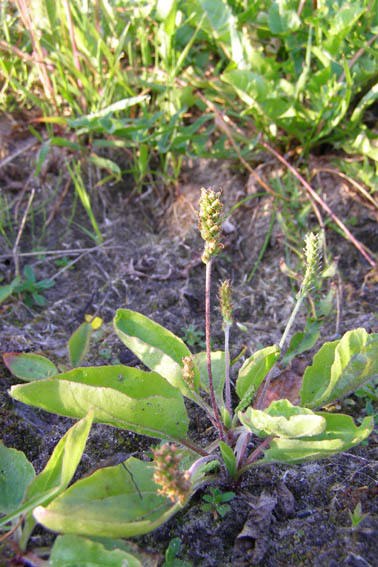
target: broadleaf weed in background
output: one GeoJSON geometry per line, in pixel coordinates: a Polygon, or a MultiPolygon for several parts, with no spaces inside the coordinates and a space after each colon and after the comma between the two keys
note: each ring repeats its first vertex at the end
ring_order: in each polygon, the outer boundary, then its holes
{"type": "MultiPolygon", "coordinates": [[[[103,116],[104,129],[92,124],[94,138],[102,139],[115,148],[120,143],[132,149],[136,179],[142,180],[148,170],[139,164],[138,145],[144,144],[148,156],[159,153],[163,174],[177,179],[181,155],[209,155],[208,137],[215,132],[214,115],[197,96],[196,89],[223,112],[238,120],[246,135],[239,134],[237,140],[242,152],[249,151],[251,137],[248,131],[256,130],[285,146],[297,144],[305,156],[312,147],[324,142],[377,161],[373,132],[366,124],[370,107],[377,99],[376,71],[378,56],[376,38],[378,1],[326,2],[316,8],[310,3],[299,4],[293,0],[237,3],[220,0],[146,1],[135,4],[132,0],[87,3],[80,0],[30,3],[18,0],[18,11],[6,1],[1,12],[1,46],[4,56],[0,72],[4,81],[2,92],[3,102],[39,107],[43,118],[65,125],[67,131],[79,128],[72,120],[99,113],[111,107],[120,101],[148,94],[141,106],[126,111],[119,108],[114,117],[129,122],[118,128],[103,116]],[[191,128],[196,122],[199,110],[207,112],[206,126],[197,134],[191,128]],[[50,86],[42,79],[47,73],[50,86]]],[[[224,138],[219,146],[213,136],[212,156],[237,157],[224,138]]]]}
{"type": "MultiPolygon", "coordinates": [[[[272,372],[283,355],[294,317],[304,299],[310,295],[319,277],[319,239],[313,234],[307,235],[305,250],[306,266],[293,310],[279,344],[262,348],[244,361],[235,379],[235,391],[239,401],[235,408],[230,395],[231,375],[227,329],[233,324],[230,283],[222,284],[220,293],[225,336],[225,351],[212,352],[210,346],[210,301],[211,267],[222,248],[221,225],[224,217],[220,194],[203,188],[200,209],[201,233],[206,243],[202,259],[206,265],[205,304],[206,351],[194,355],[180,338],[143,315],[128,309],[118,309],[114,321],[114,328],[119,337],[150,371],[119,365],[98,367],[77,367],[59,374],[52,362],[39,355],[10,353],[4,354],[4,362],[13,373],[28,383],[11,387],[10,395],[15,399],[57,414],[80,419],[67,433],[56,448],[45,470],[32,480],[28,462],[12,449],[0,452],[4,470],[12,467],[25,469],[23,484],[26,496],[19,495],[4,505],[0,525],[9,531],[21,515],[27,514],[27,521],[19,537],[19,545],[23,550],[36,522],[55,532],[84,538],[86,545],[75,551],[75,561],[84,561],[91,538],[123,538],[151,532],[185,506],[196,491],[204,486],[229,483],[236,490],[241,476],[259,466],[276,463],[289,464],[328,457],[351,448],[367,439],[373,427],[373,418],[367,415],[357,427],[351,417],[321,409],[372,382],[378,373],[378,334],[369,334],[363,329],[350,330],[339,339],[323,344],[304,373],[301,387],[295,399],[279,399],[268,403],[272,372]],[[92,420],[161,440],[161,444],[152,450],[152,460],[141,460],[131,456],[119,465],[102,468],[67,487],[82,453],[92,420]],[[206,416],[218,434],[217,440],[204,447],[189,437],[189,418],[183,397],[190,399],[206,416]],[[62,450],[68,442],[75,451],[75,461],[71,460],[71,452],[62,450]]],[[[69,350],[72,365],[80,364],[87,351],[91,334],[90,323],[86,323],[71,336],[69,350]]],[[[214,489],[206,499],[215,513],[221,515],[229,509],[221,506],[234,495],[214,489]]],[[[55,553],[61,539],[57,538],[51,553],[55,553]]],[[[11,482],[4,474],[0,482],[11,482]]]]}

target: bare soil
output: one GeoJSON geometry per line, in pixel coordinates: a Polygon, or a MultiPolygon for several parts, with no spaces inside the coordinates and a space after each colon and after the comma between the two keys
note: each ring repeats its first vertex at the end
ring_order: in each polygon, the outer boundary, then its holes
{"type": "MultiPolygon", "coordinates": [[[[68,364],[66,344],[71,333],[81,324],[85,313],[101,315],[105,326],[92,343],[87,359],[88,366],[120,363],[137,366],[138,360],[122,345],[112,330],[112,319],[118,306],[137,310],[184,338],[190,325],[204,332],[204,266],[200,260],[202,245],[197,231],[195,211],[202,186],[223,189],[226,212],[242,199],[260,189],[230,164],[210,161],[186,162],[178,190],[167,196],[167,190],[154,183],[140,194],[133,192],[133,183],[130,178],[118,185],[91,189],[92,206],[105,243],[93,251],[92,227],[80,204],[75,201],[72,188],[64,195],[65,178],[60,178],[61,156],[50,162],[38,179],[31,179],[26,152],[0,170],[0,181],[12,215],[18,214],[12,242],[18,231],[32,185],[37,192],[19,244],[18,252],[42,251],[39,256],[19,256],[20,266],[32,264],[38,280],[53,277],[60,271],[54,287],[45,291],[46,307],[29,307],[17,296],[1,305],[0,352],[40,352],[59,364],[68,364]],[[70,269],[54,264],[56,258],[42,253],[47,250],[64,250],[69,260],[80,258],[70,269]],[[22,194],[22,185],[28,182],[28,190],[22,194]]],[[[296,466],[270,466],[246,475],[238,487],[223,485],[222,490],[234,490],[236,496],[230,503],[231,509],[222,519],[202,510],[204,491],[196,494],[188,507],[154,533],[132,540],[145,555],[145,565],[163,565],[165,551],[173,536],[181,539],[179,558],[197,567],[260,565],[264,567],[288,566],[371,567],[378,566],[377,432],[373,433],[365,444],[330,459],[296,466]],[[359,501],[366,516],[357,528],[352,528],[350,516],[359,501]]],[[[294,253],[288,256],[282,225],[276,221],[265,252],[250,282],[248,276],[254,267],[267,234],[274,203],[269,195],[250,199],[231,216],[226,226],[225,249],[214,265],[213,348],[221,350],[223,333],[215,301],[218,282],[228,277],[233,283],[235,318],[248,328],[244,333],[235,325],[231,329],[232,358],[246,345],[246,355],[279,341],[294,302],[293,284],[280,269],[284,259],[294,271],[299,267],[294,253]]],[[[326,233],[328,251],[339,264],[335,278],[325,282],[324,296],[331,285],[337,290],[338,303],[324,323],[320,344],[358,326],[378,333],[377,305],[378,277],[355,247],[327,224],[326,233]]],[[[24,451],[38,472],[43,468],[51,452],[72,421],[14,402],[6,392],[17,380],[0,364],[0,426],[4,444],[24,451]]],[[[313,182],[334,212],[345,222],[353,219],[353,234],[377,255],[378,251],[378,227],[375,209],[334,174],[319,172],[313,182]]],[[[94,425],[76,477],[116,455],[147,451],[152,440],[108,427],[94,425]]],[[[298,237],[297,246],[305,231],[318,223],[311,209],[304,221],[300,216],[305,197],[298,188],[298,214],[290,220],[298,237]]],[[[0,272],[8,283],[14,276],[14,260],[4,238],[0,237],[0,272]]],[[[212,433],[193,407],[187,406],[193,418],[192,435],[205,444],[212,433]]],[[[359,419],[365,416],[365,400],[353,396],[336,408],[359,419]]],[[[30,539],[30,550],[50,543],[54,537],[39,527],[30,539]]],[[[0,566],[18,564],[5,543],[0,566]]],[[[260,175],[274,174],[274,165],[261,155],[260,175]]],[[[307,315],[304,308],[296,321],[295,330],[302,330],[307,315]]],[[[284,205],[278,204],[276,214],[285,218],[284,205]]],[[[313,352],[304,354],[303,361],[310,364],[313,352]]],[[[313,168],[330,165],[314,159],[313,168]]],[[[202,350],[199,335],[195,350],[202,350]]],[[[98,179],[88,176],[89,185],[98,179]]]]}

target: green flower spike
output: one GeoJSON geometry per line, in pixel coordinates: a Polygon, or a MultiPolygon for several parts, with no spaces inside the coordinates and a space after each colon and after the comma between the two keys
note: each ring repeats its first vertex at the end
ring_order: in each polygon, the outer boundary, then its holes
{"type": "Polygon", "coordinates": [[[158,448],[153,450],[154,460],[153,462],[155,470],[153,478],[155,483],[161,486],[158,493],[169,498],[173,502],[177,501],[183,505],[190,491],[191,483],[190,481],[191,475],[189,471],[180,471],[179,464],[181,459],[182,453],[175,445],[163,444],[158,448]]]}
{"type": "Polygon", "coordinates": [[[183,377],[186,383],[192,391],[193,389],[194,391],[194,366],[193,359],[189,356],[182,358],[183,366],[183,377]]]}
{"type": "Polygon", "coordinates": [[[225,325],[231,326],[233,322],[232,313],[232,308],[231,295],[232,291],[231,284],[229,280],[224,280],[219,288],[219,297],[221,314],[225,325]]]}
{"type": "Polygon", "coordinates": [[[303,281],[297,297],[301,296],[304,297],[314,288],[318,275],[320,266],[321,254],[320,244],[318,236],[313,233],[307,233],[305,237],[305,249],[304,247],[306,269],[303,281]]]}
{"type": "Polygon", "coordinates": [[[201,236],[205,242],[205,248],[202,257],[202,261],[206,264],[222,250],[223,245],[220,241],[222,220],[223,206],[220,200],[221,192],[215,193],[214,190],[202,188],[201,193],[199,217],[199,225],[201,236]]]}

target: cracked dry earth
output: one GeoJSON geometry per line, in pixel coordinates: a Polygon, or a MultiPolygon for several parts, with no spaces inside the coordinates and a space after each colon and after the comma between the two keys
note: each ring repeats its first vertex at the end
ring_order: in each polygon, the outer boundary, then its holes
{"type": "MultiPolygon", "coordinates": [[[[179,197],[165,200],[154,187],[128,200],[132,187],[126,184],[92,192],[94,210],[105,244],[93,250],[93,242],[81,228],[91,229],[87,217],[77,209],[74,224],[69,222],[73,201],[70,191],[54,213],[52,222],[45,229],[44,221],[53,211],[55,201],[50,199],[57,178],[53,171],[45,171],[45,179],[37,188],[35,205],[44,205],[26,225],[19,246],[20,253],[35,250],[37,245],[46,250],[62,249],[70,260],[80,258],[70,269],[58,268],[49,256],[20,257],[21,267],[26,263],[33,265],[38,279],[52,277],[60,270],[55,286],[44,293],[47,301],[44,308],[29,308],[17,297],[1,305],[1,352],[41,352],[61,365],[67,362],[66,342],[85,314],[97,312],[104,319],[104,327],[92,343],[85,363],[89,365],[101,365],[118,362],[135,366],[139,362],[120,342],[112,331],[112,317],[118,307],[127,307],[141,312],[182,337],[190,325],[204,331],[203,306],[204,267],[200,260],[202,244],[197,233],[195,213],[201,186],[222,187],[227,212],[243,198],[257,191],[256,187],[226,163],[199,161],[185,165],[179,197]]],[[[188,507],[152,534],[133,539],[134,550],[142,552],[145,566],[163,565],[165,551],[172,538],[179,537],[182,543],[177,557],[187,565],[200,567],[260,565],[264,567],[299,566],[330,567],[373,567],[378,565],[378,506],[377,502],[378,436],[375,430],[366,443],[350,451],[322,461],[293,466],[270,466],[247,473],[237,488],[223,484],[222,491],[235,490],[235,498],[229,502],[230,510],[222,519],[202,510],[204,489],[193,497],[188,507]],[[352,528],[350,514],[360,501],[365,516],[357,528],[352,528]]],[[[218,281],[227,278],[233,281],[234,317],[248,329],[244,333],[234,325],[231,330],[231,356],[235,357],[245,345],[247,357],[257,349],[279,341],[294,302],[291,282],[281,271],[283,260],[296,270],[296,257],[286,247],[282,224],[275,223],[264,255],[251,280],[246,279],[254,267],[269,227],[273,206],[271,196],[250,199],[237,209],[225,225],[225,249],[213,267],[214,305],[212,320],[214,349],[223,348],[221,323],[215,306],[218,281]]],[[[360,325],[370,332],[378,332],[377,307],[378,277],[355,248],[329,227],[326,231],[328,249],[338,262],[337,276],[324,284],[338,289],[338,302],[322,327],[321,343],[360,325]]],[[[38,472],[43,468],[52,450],[72,421],[14,402],[6,392],[16,381],[1,364],[0,399],[0,426],[4,445],[23,450],[38,472]]],[[[376,211],[328,173],[318,179],[328,204],[344,221],[352,216],[359,219],[353,234],[374,252],[378,253],[378,235],[376,211]]],[[[153,441],[134,434],[99,425],[94,425],[76,478],[120,455],[148,450],[153,441]]],[[[204,445],[213,439],[210,424],[189,405],[188,410],[193,418],[190,435],[204,445]]],[[[365,415],[365,401],[353,396],[336,408],[359,419],[365,415]]],[[[14,268],[6,243],[1,241],[0,272],[10,281],[14,268]]],[[[30,540],[30,549],[51,544],[54,536],[39,527],[30,540]]],[[[296,375],[313,358],[311,352],[305,354],[297,367],[286,372],[296,375]]],[[[302,309],[293,331],[301,330],[305,322],[306,310],[302,309]]],[[[4,547],[0,566],[12,565],[9,553],[4,547]]],[[[318,222],[310,212],[306,221],[309,228],[318,222]]],[[[15,199],[14,189],[9,189],[8,199],[15,199]]],[[[23,198],[19,204],[21,210],[26,205],[23,198]]],[[[276,214],[284,214],[279,204],[276,214]]]]}

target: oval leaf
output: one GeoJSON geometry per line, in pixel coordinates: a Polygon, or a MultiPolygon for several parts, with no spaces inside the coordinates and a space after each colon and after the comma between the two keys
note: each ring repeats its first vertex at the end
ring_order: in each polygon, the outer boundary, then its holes
{"type": "Polygon", "coordinates": [[[131,457],[123,464],[98,470],[91,476],[78,481],[56,499],[46,508],[39,506],[34,511],[34,516],[36,520],[49,529],[66,534],[76,534],[97,537],[127,537],[139,535],[152,531],[168,519],[181,508],[181,504],[175,503],[157,493],[158,488],[153,479],[154,468],[151,462],[145,462],[131,457]]]}
{"type": "Polygon", "coordinates": [[[13,375],[25,381],[41,380],[58,374],[58,370],[54,364],[44,356],[30,353],[5,353],[3,356],[4,363],[13,375]]]}
{"type": "Polygon", "coordinates": [[[279,400],[271,403],[269,407],[264,411],[254,409],[250,407],[245,413],[239,413],[239,418],[242,423],[256,434],[260,436],[267,436],[272,435],[285,438],[291,438],[310,437],[322,433],[326,425],[325,419],[308,409],[294,406],[287,400],[279,400]]]}
{"type": "Polygon", "coordinates": [[[241,401],[246,400],[251,400],[253,395],[259,387],[267,374],[277,361],[280,355],[280,349],[276,344],[262,349],[258,351],[245,361],[240,370],[238,376],[236,383],[236,391],[241,401]]]}
{"type": "Polygon", "coordinates": [[[269,448],[265,453],[264,457],[259,463],[281,462],[286,463],[293,463],[324,458],[340,452],[346,451],[364,441],[370,434],[373,428],[374,422],[371,416],[365,418],[359,428],[355,425],[353,419],[349,416],[341,414],[334,414],[319,412],[316,413],[326,420],[326,429],[319,435],[314,437],[297,439],[276,438],[272,440],[269,448]]]}
{"type": "Polygon", "coordinates": [[[78,368],[51,379],[29,384],[13,386],[10,392],[12,397],[26,403],[64,416],[81,418],[94,408],[94,421],[133,431],[156,438],[171,440],[178,440],[186,436],[188,425],[188,418],[181,393],[155,372],[147,372],[125,366],[78,368]]]}
{"type": "MultiPolygon", "coordinates": [[[[211,352],[211,363],[215,397],[216,397],[218,407],[224,407],[223,396],[223,392],[225,380],[225,355],[223,351],[211,352]]],[[[193,358],[199,370],[200,376],[200,386],[209,394],[209,387],[207,363],[207,357],[206,352],[201,352],[193,355],[193,358]]]]}
{"type": "Polygon", "coordinates": [[[378,373],[378,334],[369,335],[364,329],[360,328],[348,332],[339,340],[324,344],[314,357],[312,366],[308,367],[304,374],[301,395],[301,404],[311,408],[320,407],[350,394],[361,386],[374,378],[378,373]]]}
{"type": "Polygon", "coordinates": [[[77,328],[71,336],[68,342],[68,347],[70,360],[73,367],[79,366],[84,359],[87,353],[89,347],[90,337],[94,330],[93,326],[88,322],[84,322],[77,328]]]}
{"type": "Polygon", "coordinates": [[[0,303],[2,302],[14,292],[16,287],[19,283],[21,278],[17,277],[16,277],[11,284],[4,285],[0,286],[0,303]]]}
{"type": "Polygon", "coordinates": [[[6,514],[12,512],[20,505],[23,500],[26,489],[35,476],[35,472],[33,466],[28,460],[23,452],[5,446],[0,441],[0,514],[6,514]]]}
{"type": "MultiPolygon", "coordinates": [[[[191,353],[183,341],[171,332],[153,321],[137,312],[126,309],[118,309],[114,321],[114,326],[117,334],[126,346],[149,368],[164,377],[171,384],[180,390],[182,394],[190,398],[193,398],[191,391],[184,380],[182,374],[183,358],[191,355],[191,353]]],[[[194,381],[196,393],[198,392],[199,380],[199,372],[195,365],[195,374],[194,381]]]]}
{"type": "Polygon", "coordinates": [[[87,416],[72,426],[59,441],[45,467],[35,478],[29,486],[27,491],[26,500],[33,498],[39,494],[41,495],[49,491],[53,488],[57,488],[55,496],[64,490],[71,481],[82,456],[93,420],[93,412],[89,412],[87,416]]]}
{"type": "Polygon", "coordinates": [[[58,536],[55,541],[49,559],[49,567],[76,567],[80,565],[80,567],[143,567],[139,560],[129,553],[120,549],[106,549],[102,543],[89,540],[82,537],[72,535],[58,536]]]}
{"type": "Polygon", "coordinates": [[[220,440],[219,445],[220,449],[227,471],[229,475],[232,479],[236,477],[237,466],[236,457],[231,447],[220,440]]]}

